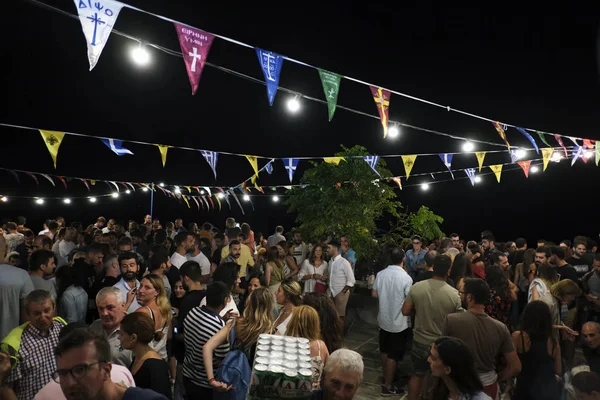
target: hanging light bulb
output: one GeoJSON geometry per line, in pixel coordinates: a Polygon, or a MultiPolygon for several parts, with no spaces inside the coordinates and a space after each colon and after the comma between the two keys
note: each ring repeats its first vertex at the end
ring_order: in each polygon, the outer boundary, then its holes
{"type": "Polygon", "coordinates": [[[200,192],[201,195],[204,195],[205,193],[204,189],[203,191],[202,189],[200,192]]]}
{"type": "Polygon", "coordinates": [[[94,197],[90,197],[89,200],[91,203],[94,203],[98,200],[94,197]]]}
{"type": "Polygon", "coordinates": [[[178,194],[182,192],[181,191],[179,187],[175,187],[174,192],[178,194]]]}
{"type": "Polygon", "coordinates": [[[147,66],[150,62],[150,54],[144,45],[140,42],[136,47],[131,50],[131,58],[137,65],[142,67],[147,66]]]}
{"type": "Polygon", "coordinates": [[[8,202],[8,197],[4,196],[3,195],[0,199],[0,201],[4,202],[8,202]]]}
{"type": "Polygon", "coordinates": [[[474,144],[472,142],[468,141],[467,141],[463,144],[462,149],[465,152],[472,152],[475,148],[474,144]]]}
{"type": "Polygon", "coordinates": [[[279,202],[279,196],[275,195],[272,196],[272,201],[275,202],[279,202]]]}
{"type": "Polygon", "coordinates": [[[223,199],[225,197],[224,193],[221,192],[217,194],[217,196],[219,199],[223,199]]]}
{"type": "Polygon", "coordinates": [[[394,124],[393,126],[388,129],[388,133],[387,136],[392,139],[396,138],[399,136],[400,132],[400,130],[397,124],[394,124]]]}
{"type": "Polygon", "coordinates": [[[250,196],[247,194],[246,193],[243,197],[243,200],[246,201],[250,201],[250,196]]]}
{"type": "Polygon", "coordinates": [[[590,158],[595,154],[591,151],[587,150],[586,152],[585,150],[584,157],[586,158],[590,158]]]}
{"type": "Polygon", "coordinates": [[[142,191],[147,192],[148,192],[149,189],[147,187],[143,187],[142,190],[142,191]]]}
{"type": "Polygon", "coordinates": [[[424,191],[425,191],[429,190],[430,186],[428,183],[425,183],[421,185],[421,189],[424,191]]]}
{"type": "Polygon", "coordinates": [[[530,171],[532,173],[537,173],[539,171],[539,167],[537,166],[531,166],[530,171]]]}
{"type": "Polygon", "coordinates": [[[159,186],[164,187],[165,185],[165,184],[161,182],[161,183],[158,184],[159,186]]]}
{"type": "Polygon", "coordinates": [[[130,194],[132,192],[130,190],[126,190],[125,192],[126,194],[130,194]]]}
{"type": "Polygon", "coordinates": [[[36,204],[40,205],[44,204],[44,199],[40,198],[39,198],[35,200],[36,204]]]}
{"type": "Polygon", "coordinates": [[[114,198],[118,198],[119,197],[119,193],[115,192],[110,195],[114,198]]]}
{"type": "Polygon", "coordinates": [[[300,95],[296,95],[295,97],[289,99],[287,103],[287,107],[290,112],[294,114],[298,112],[300,110],[301,106],[300,99],[300,95]]]}
{"type": "Polygon", "coordinates": [[[474,179],[475,184],[476,183],[480,183],[482,182],[482,178],[480,176],[476,176],[474,179]]]}
{"type": "Polygon", "coordinates": [[[560,162],[562,158],[563,158],[561,154],[557,152],[554,152],[551,157],[550,160],[550,161],[555,162],[560,162]]]}
{"type": "Polygon", "coordinates": [[[71,199],[67,198],[66,197],[63,201],[63,203],[67,204],[71,204],[71,199]]]}
{"type": "Polygon", "coordinates": [[[526,151],[522,149],[518,149],[515,154],[518,159],[521,159],[525,157],[527,153],[526,152],[526,151]]]}

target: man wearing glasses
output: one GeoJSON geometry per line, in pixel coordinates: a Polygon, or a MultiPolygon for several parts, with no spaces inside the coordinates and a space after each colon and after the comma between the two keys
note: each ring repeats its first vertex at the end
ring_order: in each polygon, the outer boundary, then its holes
{"type": "Polygon", "coordinates": [[[110,361],[110,346],[106,338],[88,329],[76,329],[61,339],[55,350],[57,368],[52,376],[55,382],[59,383],[66,400],[166,400],[166,397],[151,390],[134,387],[129,387],[115,382],[111,379],[112,365],[110,361]]]}
{"type": "Polygon", "coordinates": [[[422,239],[419,235],[414,235],[411,239],[412,244],[413,248],[407,251],[406,256],[405,265],[408,273],[414,281],[421,272],[427,268],[424,258],[427,253],[422,247],[422,239]]]}

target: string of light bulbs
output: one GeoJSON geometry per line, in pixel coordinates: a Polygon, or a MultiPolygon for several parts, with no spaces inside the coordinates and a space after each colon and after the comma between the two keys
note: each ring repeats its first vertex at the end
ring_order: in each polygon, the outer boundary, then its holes
{"type": "MultiPolygon", "coordinates": [[[[339,75],[343,78],[363,85],[381,87],[403,97],[450,111],[489,122],[495,122],[496,120],[436,103],[431,101],[400,92],[344,75],[339,75]]],[[[474,139],[470,139],[443,132],[427,129],[397,121],[389,120],[390,127],[388,133],[392,138],[398,136],[399,132],[398,126],[409,128],[455,139],[494,146],[507,147],[506,144],[502,144],[474,139]]],[[[170,55],[182,58],[181,52],[170,49],[113,29],[113,33],[139,43],[156,49],[170,55]]],[[[239,72],[205,61],[205,65],[262,85],[267,85],[264,81],[239,72]]],[[[297,103],[299,97],[327,105],[326,101],[306,95],[284,87],[278,86],[278,90],[296,96],[289,101],[297,103]]],[[[73,14],[37,0],[25,0],[33,4],[75,19],[80,19],[77,15],[73,14]]],[[[125,3],[121,3],[124,7],[153,16],[168,22],[191,26],[181,22],[131,6],[125,3]]],[[[380,117],[337,104],[337,108],[357,114],[380,120],[380,117]]],[[[231,38],[205,31],[223,40],[249,48],[255,47],[231,38]]],[[[285,60],[299,64],[310,68],[317,69],[316,67],[304,62],[286,56],[282,56],[285,60]]],[[[553,136],[554,134],[530,128],[523,128],[539,134],[553,136]]],[[[502,122],[503,126],[516,128],[520,126],[502,122]]],[[[583,138],[558,134],[562,137],[584,140],[583,138]]],[[[512,146],[516,148],[525,148],[517,146],[512,146]]],[[[295,104],[293,108],[299,108],[295,104]]]]}

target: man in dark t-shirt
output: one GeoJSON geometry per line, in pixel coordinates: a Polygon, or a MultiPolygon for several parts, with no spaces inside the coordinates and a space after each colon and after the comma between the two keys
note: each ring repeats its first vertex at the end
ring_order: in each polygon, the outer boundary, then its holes
{"type": "Polygon", "coordinates": [[[560,276],[560,280],[569,279],[578,284],[580,284],[578,275],[574,267],[566,262],[565,259],[566,252],[564,248],[557,246],[552,246],[551,251],[551,263],[555,265],[557,269],[557,272],[560,276]]]}

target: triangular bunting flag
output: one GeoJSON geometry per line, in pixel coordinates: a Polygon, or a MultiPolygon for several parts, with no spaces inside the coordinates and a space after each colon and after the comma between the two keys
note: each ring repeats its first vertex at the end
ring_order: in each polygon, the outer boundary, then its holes
{"type": "Polygon", "coordinates": [[[269,175],[272,174],[273,170],[273,163],[274,159],[273,159],[266,164],[264,168],[265,170],[269,175]]]}
{"type": "Polygon", "coordinates": [[[123,5],[117,1],[107,0],[74,0],[85,37],[87,42],[88,56],[90,67],[90,71],[94,68],[98,61],[123,5]]]}
{"type": "Polygon", "coordinates": [[[539,154],[539,149],[534,139],[524,128],[516,127],[517,130],[521,133],[529,140],[536,151],[537,154],[539,154]]]}
{"type": "Polygon", "coordinates": [[[57,180],[58,178],[64,186],[66,191],[67,188],[67,184],[65,180],[62,176],[56,176],[57,180]]]}
{"type": "Polygon", "coordinates": [[[525,174],[526,178],[528,178],[529,171],[530,169],[531,161],[519,161],[517,164],[522,168],[525,174]]]}
{"type": "Polygon", "coordinates": [[[200,205],[198,201],[195,196],[190,196],[195,203],[196,203],[198,210],[200,210],[200,205]]]}
{"type": "Polygon", "coordinates": [[[586,148],[590,149],[594,148],[594,145],[592,140],[588,139],[583,139],[583,144],[586,148]]]}
{"type": "Polygon", "coordinates": [[[547,146],[551,147],[551,146],[547,141],[545,137],[546,133],[541,131],[536,131],[540,140],[547,146]]]}
{"type": "Polygon", "coordinates": [[[493,121],[495,122],[492,122],[499,135],[504,141],[510,151],[510,145],[507,139],[505,131],[502,125],[497,121],[493,121]]]}
{"type": "Polygon", "coordinates": [[[255,48],[258,59],[265,78],[269,103],[272,107],[275,96],[277,92],[281,69],[284,60],[283,57],[275,53],[258,48],[255,48]]]}
{"type": "Polygon", "coordinates": [[[501,175],[503,164],[499,164],[495,165],[491,165],[489,166],[492,171],[493,171],[497,179],[498,183],[500,183],[501,175]]]}
{"type": "Polygon", "coordinates": [[[7,169],[5,170],[12,174],[13,176],[16,180],[18,184],[20,184],[20,180],[19,176],[16,171],[12,170],[9,170],[7,169]]]}
{"type": "Polygon", "coordinates": [[[479,169],[479,171],[480,173],[483,166],[483,163],[485,158],[486,152],[475,152],[476,157],[477,157],[479,169]]]}
{"type": "Polygon", "coordinates": [[[190,208],[191,208],[188,200],[185,195],[183,195],[181,196],[184,201],[189,209],[190,208]]]}
{"type": "Polygon", "coordinates": [[[363,158],[365,161],[378,176],[381,177],[380,173],[377,171],[376,167],[378,163],[380,157],[378,156],[363,156],[363,158]]]}
{"type": "Polygon", "coordinates": [[[554,152],[554,149],[551,147],[547,148],[542,148],[543,164],[543,171],[545,171],[552,156],[554,152]]]}
{"type": "Polygon", "coordinates": [[[37,178],[34,174],[25,171],[25,173],[29,176],[35,181],[38,186],[39,184],[39,182],[37,178]]]}
{"type": "Polygon", "coordinates": [[[210,166],[213,171],[214,176],[216,181],[217,176],[216,171],[216,167],[218,159],[218,152],[216,152],[201,150],[202,155],[210,166]]]}
{"type": "Polygon", "coordinates": [[[511,163],[514,163],[519,159],[518,150],[509,150],[510,157],[511,159],[511,163]]]}
{"type": "Polygon", "coordinates": [[[212,209],[215,210],[216,210],[216,208],[212,199],[212,196],[207,196],[207,200],[209,201],[212,206],[212,209]]]}
{"type": "Polygon", "coordinates": [[[45,174],[38,174],[40,175],[47,179],[54,187],[55,185],[55,183],[49,175],[45,174]]]}
{"type": "Polygon", "coordinates": [[[55,170],[56,168],[58,151],[64,137],[64,132],[60,132],[44,130],[40,130],[41,135],[43,139],[52,158],[54,164],[55,170]]]}
{"type": "Polygon", "coordinates": [[[161,156],[162,164],[165,168],[167,157],[168,148],[171,146],[163,145],[158,145],[157,143],[156,147],[157,146],[160,152],[161,156]]]}
{"type": "Polygon", "coordinates": [[[595,160],[596,166],[598,166],[600,159],[600,141],[596,141],[595,144],[595,160]]]}
{"type": "Polygon", "coordinates": [[[244,209],[243,208],[239,200],[236,195],[234,190],[229,190],[229,192],[233,197],[240,208],[243,215],[245,215],[244,209]]]}
{"type": "Polygon", "coordinates": [[[392,179],[398,186],[401,191],[402,189],[401,178],[399,177],[393,177],[392,179]]]}
{"type": "Polygon", "coordinates": [[[110,139],[101,139],[102,142],[116,154],[119,156],[128,155],[133,155],[134,153],[127,149],[122,146],[123,141],[122,140],[110,139]]]}
{"type": "Polygon", "coordinates": [[[384,138],[388,137],[387,136],[388,128],[388,119],[389,115],[388,111],[390,102],[390,91],[382,88],[377,88],[373,86],[369,86],[371,91],[379,113],[380,118],[384,133],[384,138]]]}
{"type": "Polygon", "coordinates": [[[212,192],[210,188],[208,187],[203,187],[203,189],[207,192],[209,196],[212,196],[212,192]]]}
{"type": "Polygon", "coordinates": [[[258,171],[257,156],[253,156],[245,155],[246,158],[251,165],[255,173],[255,175],[258,175],[258,171]]]}
{"type": "Polygon", "coordinates": [[[411,172],[417,157],[417,155],[406,155],[401,156],[404,165],[406,176],[407,181],[411,172]]]}
{"type": "Polygon", "coordinates": [[[281,159],[287,172],[290,183],[292,183],[294,174],[296,170],[299,160],[298,158],[283,158],[281,159]]]}
{"type": "Polygon", "coordinates": [[[574,144],[575,146],[579,146],[579,143],[577,142],[575,137],[568,137],[574,144]]]}
{"type": "Polygon", "coordinates": [[[264,190],[254,182],[254,186],[256,190],[257,190],[263,194],[264,194],[264,190]]]}
{"type": "Polygon", "coordinates": [[[451,164],[453,156],[453,154],[443,153],[445,154],[439,154],[439,156],[444,164],[446,166],[452,177],[453,180],[454,178],[454,176],[451,168],[451,164]]]}
{"type": "Polygon", "coordinates": [[[192,89],[192,96],[196,93],[201,75],[207,58],[208,53],[212,44],[214,37],[213,35],[192,27],[175,23],[175,26],[179,40],[186,68],[192,89]]]}
{"type": "Polygon", "coordinates": [[[585,148],[582,146],[575,146],[575,151],[573,151],[572,156],[573,156],[572,159],[571,165],[572,167],[578,158],[582,158],[585,152],[585,148]]]}
{"type": "Polygon", "coordinates": [[[566,148],[564,144],[560,135],[556,134],[554,134],[554,137],[555,139],[559,144],[564,151],[565,155],[565,158],[568,158],[568,153],[566,148]]]}
{"type": "Polygon", "coordinates": [[[336,74],[322,69],[318,69],[326,99],[328,107],[328,111],[329,121],[331,121],[333,117],[334,113],[336,109],[341,80],[341,75],[336,74]]]}
{"type": "Polygon", "coordinates": [[[111,184],[116,188],[117,192],[121,192],[120,191],[119,187],[117,183],[113,181],[107,181],[111,184]]]}
{"type": "Polygon", "coordinates": [[[192,190],[191,192],[191,186],[184,186],[188,192],[189,193],[191,194],[192,190]]]}
{"type": "Polygon", "coordinates": [[[470,168],[464,170],[470,181],[472,186],[476,185],[475,184],[475,168],[470,168]]]}
{"type": "Polygon", "coordinates": [[[326,157],[322,159],[327,163],[332,164],[338,166],[341,161],[345,161],[346,160],[342,157],[326,157]]]}

